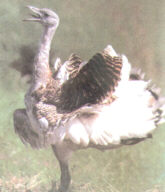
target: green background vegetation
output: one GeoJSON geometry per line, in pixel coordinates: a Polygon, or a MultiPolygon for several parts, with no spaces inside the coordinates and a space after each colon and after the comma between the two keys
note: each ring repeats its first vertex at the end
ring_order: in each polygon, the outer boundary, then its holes
{"type": "MultiPolygon", "coordinates": [[[[41,0],[24,0],[0,1],[0,96],[1,94],[0,104],[0,192],[40,192],[45,191],[51,188],[51,182],[55,180],[58,186],[60,174],[58,164],[50,149],[45,149],[38,151],[33,150],[29,147],[25,147],[14,133],[12,115],[14,110],[24,106],[23,99],[28,86],[21,77],[20,73],[11,67],[13,63],[22,63],[29,59],[30,62],[32,58],[29,49],[33,53],[37,47],[41,32],[41,27],[39,24],[23,23],[22,19],[27,17],[28,10],[24,6],[31,5],[50,8],[56,11],[60,17],[61,22],[54,39],[52,47],[52,58],[61,57],[64,61],[73,52],[79,54],[84,60],[88,60],[95,53],[102,50],[107,44],[111,44],[118,53],[124,53],[128,58],[134,67],[139,67],[147,73],[147,77],[152,79],[156,84],[162,88],[162,93],[165,93],[165,89],[164,84],[165,78],[164,74],[165,70],[164,58],[165,42],[165,0],[91,0],[51,0],[47,1],[41,0]]],[[[127,147],[102,153],[96,150],[79,151],[74,154],[70,164],[73,182],[72,185],[73,191],[98,192],[165,192],[165,125],[162,125],[155,133],[153,139],[146,141],[135,146],[127,147]]]]}

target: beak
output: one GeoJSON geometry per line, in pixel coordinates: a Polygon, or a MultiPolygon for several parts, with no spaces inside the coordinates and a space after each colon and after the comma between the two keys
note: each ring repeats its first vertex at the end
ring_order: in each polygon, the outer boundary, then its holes
{"type": "Polygon", "coordinates": [[[25,19],[22,21],[35,21],[36,22],[41,20],[42,13],[41,15],[40,9],[33,6],[27,6],[27,8],[28,8],[34,13],[29,15],[33,16],[30,18],[25,19]]]}

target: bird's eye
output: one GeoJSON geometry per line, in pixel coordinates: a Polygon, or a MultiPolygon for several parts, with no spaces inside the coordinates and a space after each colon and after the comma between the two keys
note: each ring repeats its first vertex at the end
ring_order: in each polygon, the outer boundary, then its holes
{"type": "Polygon", "coordinates": [[[44,13],[44,17],[48,17],[49,15],[46,13],[44,13]]]}

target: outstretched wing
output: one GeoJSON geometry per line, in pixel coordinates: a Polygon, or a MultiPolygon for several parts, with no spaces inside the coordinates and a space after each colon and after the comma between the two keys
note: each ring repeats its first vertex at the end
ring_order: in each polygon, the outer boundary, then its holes
{"type": "Polygon", "coordinates": [[[98,53],[91,58],[88,63],[83,66],[75,76],[74,78],[71,78],[63,84],[57,92],[56,98],[48,102],[55,104],[59,112],[70,112],[77,109],[86,104],[94,104],[98,103],[104,99],[108,95],[112,95],[120,79],[121,70],[122,66],[122,58],[116,54],[112,47],[108,46],[102,53],[98,53]]]}

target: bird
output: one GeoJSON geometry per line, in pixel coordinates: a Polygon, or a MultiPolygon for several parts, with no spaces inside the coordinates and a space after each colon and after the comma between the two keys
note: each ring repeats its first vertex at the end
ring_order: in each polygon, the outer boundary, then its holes
{"type": "Polygon", "coordinates": [[[32,17],[24,20],[42,24],[44,30],[40,42],[39,47],[34,59],[33,66],[33,73],[30,87],[25,95],[25,108],[15,110],[13,115],[14,129],[24,144],[28,144],[32,147],[38,149],[51,146],[54,153],[59,163],[61,172],[59,192],[68,192],[70,187],[71,179],[69,168],[69,160],[73,152],[80,149],[95,148],[99,150],[108,150],[113,149],[127,145],[133,145],[152,137],[153,131],[157,128],[159,124],[164,123],[165,109],[165,98],[160,95],[160,89],[154,87],[151,82],[144,79],[144,74],[137,70],[132,70],[131,65],[125,55],[117,54],[110,44],[104,50],[97,53],[88,61],[83,61],[77,54],[72,54],[67,61],[62,64],[60,58],[57,58],[54,65],[54,72],[51,71],[49,64],[49,54],[52,40],[60,21],[59,16],[52,10],[45,8],[39,8],[32,6],[27,6],[32,12],[32,17]]]}

